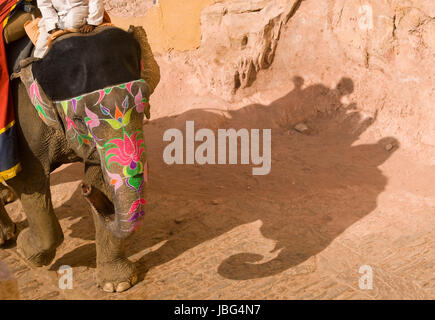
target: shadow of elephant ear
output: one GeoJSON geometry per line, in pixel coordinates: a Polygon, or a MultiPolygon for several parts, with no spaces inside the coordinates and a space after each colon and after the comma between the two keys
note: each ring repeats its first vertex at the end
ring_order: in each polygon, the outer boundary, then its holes
{"type": "Polygon", "coordinates": [[[79,247],[63,255],[63,256],[56,260],[54,264],[52,264],[49,270],[54,271],[58,271],[61,266],[66,265],[72,267],[81,267],[96,268],[96,247],[94,243],[90,243],[92,244],[87,244],[79,247]]]}

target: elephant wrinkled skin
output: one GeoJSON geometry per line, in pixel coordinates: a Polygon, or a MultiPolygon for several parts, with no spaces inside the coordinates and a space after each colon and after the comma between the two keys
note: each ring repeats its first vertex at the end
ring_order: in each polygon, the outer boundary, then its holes
{"type": "MultiPolygon", "coordinates": [[[[81,96],[58,102],[37,101],[36,107],[51,108],[46,114],[51,116],[56,125],[48,125],[41,113],[35,110],[34,96],[45,97],[35,82],[30,90],[28,85],[18,79],[12,80],[12,86],[18,130],[19,148],[22,172],[7,182],[21,201],[30,227],[20,232],[17,238],[17,252],[31,265],[37,267],[49,265],[55,257],[56,249],[64,240],[62,229],[54,213],[50,192],[50,173],[63,164],[81,161],[85,164],[83,191],[93,190],[93,194],[98,194],[87,199],[91,206],[96,232],[97,264],[96,276],[98,285],[108,292],[122,292],[134,285],[138,280],[134,264],[127,259],[124,250],[125,238],[132,234],[139,225],[145,203],[144,194],[147,170],[145,146],[142,129],[144,114],[149,115],[148,97],[154,90],[160,79],[159,67],[154,59],[143,29],[139,27],[131,27],[129,31],[124,33],[127,38],[133,35],[140,52],[137,66],[141,66],[140,79],[133,79],[127,83],[109,83],[99,90],[86,92],[81,96]],[[99,202],[103,198],[110,204],[104,208],[113,208],[112,212],[98,212],[99,202]]],[[[0,201],[0,245],[13,238],[16,232],[16,227],[9,217],[4,207],[5,201],[0,201]]],[[[0,186],[0,191],[8,193],[0,186]]]]}

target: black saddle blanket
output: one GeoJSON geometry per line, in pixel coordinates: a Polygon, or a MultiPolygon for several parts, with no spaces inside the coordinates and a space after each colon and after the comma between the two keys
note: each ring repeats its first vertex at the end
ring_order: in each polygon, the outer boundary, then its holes
{"type": "Polygon", "coordinates": [[[141,51],[140,46],[132,34],[115,27],[104,27],[91,34],[70,34],[55,40],[44,58],[34,63],[32,68],[34,77],[51,100],[56,101],[66,100],[110,86],[139,79],[141,75],[141,51]]]}

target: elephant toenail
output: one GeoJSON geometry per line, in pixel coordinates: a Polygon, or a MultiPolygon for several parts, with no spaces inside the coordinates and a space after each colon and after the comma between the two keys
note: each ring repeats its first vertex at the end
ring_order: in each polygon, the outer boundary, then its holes
{"type": "Polygon", "coordinates": [[[103,288],[104,291],[109,293],[113,293],[115,291],[114,289],[114,285],[111,283],[106,283],[103,288]]]}
{"type": "Polygon", "coordinates": [[[123,292],[130,288],[131,286],[129,282],[123,282],[119,284],[118,285],[116,289],[116,293],[117,291],[118,293],[123,292]]]}

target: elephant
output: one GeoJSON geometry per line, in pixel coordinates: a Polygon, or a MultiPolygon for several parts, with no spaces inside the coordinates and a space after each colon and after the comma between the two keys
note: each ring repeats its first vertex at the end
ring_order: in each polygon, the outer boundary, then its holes
{"type": "MultiPolygon", "coordinates": [[[[123,292],[138,283],[137,271],[133,263],[125,256],[125,242],[140,226],[144,214],[147,176],[146,148],[142,128],[145,114],[149,119],[149,98],[160,80],[159,66],[154,58],[144,28],[131,26],[128,32],[112,26],[104,26],[89,34],[69,34],[53,41],[50,49],[42,59],[31,58],[21,61],[19,73],[14,74],[11,84],[16,118],[19,152],[22,170],[17,176],[6,182],[20,200],[29,225],[16,236],[17,229],[4,208],[5,201],[0,201],[0,245],[10,240],[16,240],[17,253],[32,267],[48,266],[55,259],[56,249],[64,240],[63,232],[54,212],[50,192],[50,173],[65,163],[84,162],[83,194],[89,202],[96,232],[96,284],[106,292],[123,292]]],[[[11,198],[9,193],[2,198],[11,198]]]]}

